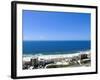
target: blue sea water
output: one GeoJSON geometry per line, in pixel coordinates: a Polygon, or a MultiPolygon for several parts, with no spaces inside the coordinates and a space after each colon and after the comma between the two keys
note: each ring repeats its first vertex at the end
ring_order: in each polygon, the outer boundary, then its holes
{"type": "Polygon", "coordinates": [[[66,53],[72,53],[80,51],[83,51],[90,50],[91,46],[91,41],[23,41],[23,54],[30,54],[32,55],[36,54],[34,55],[39,54],[43,54],[44,55],[53,54],[51,55],[56,54],[66,54],[64,53],[68,54],[66,53]]]}

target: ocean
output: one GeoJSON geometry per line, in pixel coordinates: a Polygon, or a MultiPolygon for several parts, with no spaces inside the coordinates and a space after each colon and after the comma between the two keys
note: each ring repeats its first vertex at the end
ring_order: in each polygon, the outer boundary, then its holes
{"type": "Polygon", "coordinates": [[[40,54],[44,55],[48,55],[51,54],[49,55],[58,54],[67,54],[71,53],[69,54],[74,53],[79,51],[83,51],[90,50],[91,46],[91,41],[23,41],[23,54],[28,55],[28,54],[31,55],[39,55],[40,54]]]}

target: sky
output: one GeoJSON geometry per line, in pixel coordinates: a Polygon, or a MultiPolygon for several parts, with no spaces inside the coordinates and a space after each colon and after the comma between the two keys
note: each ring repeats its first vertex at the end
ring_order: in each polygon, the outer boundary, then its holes
{"type": "Polygon", "coordinates": [[[27,10],[23,10],[22,17],[23,34],[23,40],[30,40],[34,41],[39,40],[90,40],[90,31],[91,33],[90,29],[91,23],[90,24],[91,16],[89,13],[83,13],[67,12],[55,12],[41,11],[27,10]]]}

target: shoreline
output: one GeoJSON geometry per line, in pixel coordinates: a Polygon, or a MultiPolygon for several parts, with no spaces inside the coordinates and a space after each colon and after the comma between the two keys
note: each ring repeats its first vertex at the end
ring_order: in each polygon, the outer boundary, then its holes
{"type": "Polygon", "coordinates": [[[52,54],[44,55],[43,54],[31,55],[29,54],[21,56],[23,57],[23,61],[28,61],[32,58],[36,57],[40,58],[47,59],[59,58],[63,57],[61,58],[65,57],[69,57],[78,56],[82,54],[90,54],[91,53],[90,50],[86,50],[88,51],[81,51],[74,53],[61,54],[54,54],[50,55],[52,54]]]}

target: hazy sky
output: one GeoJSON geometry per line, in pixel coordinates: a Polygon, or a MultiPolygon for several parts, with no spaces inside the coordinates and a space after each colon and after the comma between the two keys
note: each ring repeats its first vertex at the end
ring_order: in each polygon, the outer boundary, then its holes
{"type": "Polygon", "coordinates": [[[90,28],[91,24],[90,26],[91,15],[88,13],[77,13],[61,12],[53,12],[39,11],[27,10],[23,10],[23,18],[22,16],[23,21],[22,26],[23,24],[23,40],[90,40],[90,28]]]}

